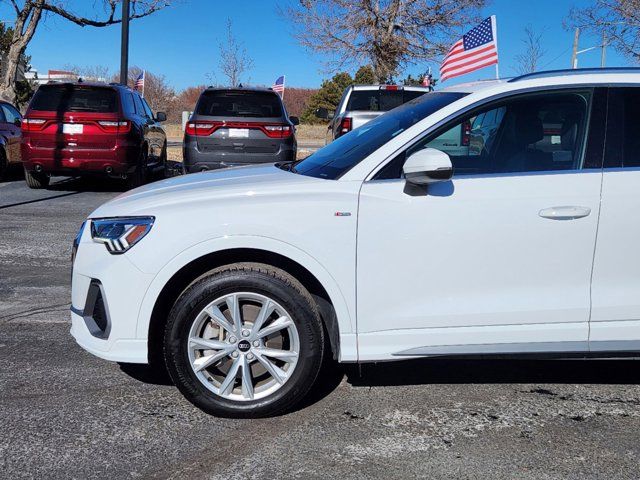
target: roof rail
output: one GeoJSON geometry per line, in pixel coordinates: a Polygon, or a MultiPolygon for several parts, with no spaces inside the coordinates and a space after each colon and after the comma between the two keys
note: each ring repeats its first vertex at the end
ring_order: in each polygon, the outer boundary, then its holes
{"type": "Polygon", "coordinates": [[[543,78],[562,75],[566,76],[579,75],[598,73],[640,73],[640,68],[636,67],[609,67],[605,68],[590,68],[568,69],[561,69],[529,73],[516,77],[512,78],[507,82],[512,83],[528,79],[543,78]]]}

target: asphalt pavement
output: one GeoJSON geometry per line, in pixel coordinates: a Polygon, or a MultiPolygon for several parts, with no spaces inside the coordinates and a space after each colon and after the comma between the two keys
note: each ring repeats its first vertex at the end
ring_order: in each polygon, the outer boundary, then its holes
{"type": "Polygon", "coordinates": [[[21,179],[0,183],[0,478],[113,478],[310,479],[331,478],[388,479],[392,478],[481,479],[640,478],[640,363],[635,360],[570,360],[564,361],[502,360],[429,360],[351,367],[325,373],[313,396],[296,411],[280,417],[260,420],[232,420],[210,417],[186,402],[168,380],[144,368],[105,362],[81,350],[69,334],[70,254],[73,237],[84,218],[97,206],[119,194],[119,184],[55,178],[49,190],[29,191],[21,179]]]}

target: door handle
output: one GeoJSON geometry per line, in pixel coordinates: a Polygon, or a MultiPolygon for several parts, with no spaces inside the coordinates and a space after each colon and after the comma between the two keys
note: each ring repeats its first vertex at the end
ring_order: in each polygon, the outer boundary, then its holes
{"type": "Polygon", "coordinates": [[[539,217],[555,220],[572,220],[582,218],[587,216],[591,213],[591,209],[589,207],[575,206],[558,206],[544,209],[539,212],[539,217]]]}

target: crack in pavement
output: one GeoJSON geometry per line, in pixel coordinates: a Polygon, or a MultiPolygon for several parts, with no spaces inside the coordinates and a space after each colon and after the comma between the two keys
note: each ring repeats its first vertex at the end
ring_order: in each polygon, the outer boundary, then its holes
{"type": "Polygon", "coordinates": [[[72,304],[70,302],[66,302],[68,303],[52,305],[47,307],[37,307],[19,312],[3,316],[0,316],[0,324],[8,323],[9,322],[21,318],[26,318],[35,315],[46,313],[50,313],[64,311],[72,304]],[[64,309],[60,307],[68,307],[64,309]]]}

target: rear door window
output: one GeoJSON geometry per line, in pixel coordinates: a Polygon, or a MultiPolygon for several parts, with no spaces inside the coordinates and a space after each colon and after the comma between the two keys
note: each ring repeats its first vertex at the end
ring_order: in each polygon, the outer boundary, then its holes
{"type": "Polygon", "coordinates": [[[198,115],[222,117],[243,117],[266,118],[279,118],[283,116],[283,111],[281,102],[279,98],[275,93],[267,92],[225,91],[219,91],[214,90],[203,92],[197,104],[196,111],[198,115]]]}
{"type": "Polygon", "coordinates": [[[347,111],[388,111],[401,105],[422,95],[427,92],[416,91],[394,90],[356,90],[352,91],[347,106],[347,111]]]}
{"type": "Polygon", "coordinates": [[[640,168],[640,88],[634,87],[626,88],[612,88],[609,92],[609,116],[607,132],[607,146],[605,158],[605,167],[612,168],[640,168]]]}
{"type": "Polygon", "coordinates": [[[15,108],[10,105],[6,104],[2,104],[2,111],[5,117],[6,122],[15,124],[16,122],[21,120],[22,118],[19,112],[15,108]]]}
{"type": "Polygon", "coordinates": [[[113,88],[103,87],[84,86],[65,84],[57,85],[43,85],[38,89],[33,98],[30,105],[30,109],[40,111],[77,112],[115,113],[119,111],[118,104],[118,97],[116,92],[113,88]]]}
{"type": "Polygon", "coordinates": [[[136,111],[136,112],[139,116],[146,117],[147,115],[141,98],[138,94],[134,94],[134,100],[136,111]]]}

